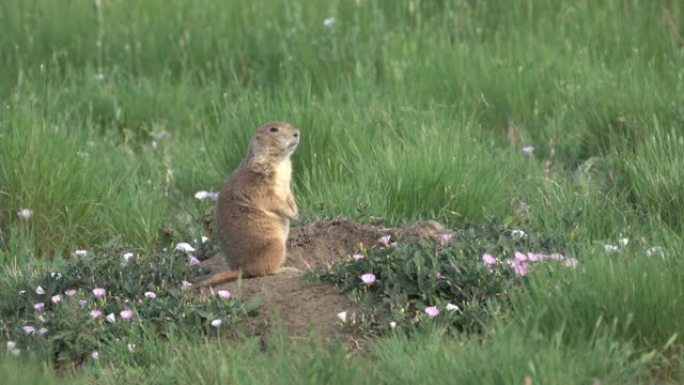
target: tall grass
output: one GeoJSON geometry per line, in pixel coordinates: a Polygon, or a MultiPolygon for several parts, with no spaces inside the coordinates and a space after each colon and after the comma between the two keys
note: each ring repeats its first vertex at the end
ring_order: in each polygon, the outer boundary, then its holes
{"type": "MultiPolygon", "coordinates": [[[[492,375],[459,365],[457,378],[463,381],[522,382],[526,375],[552,383],[571,383],[603,371],[605,382],[629,381],[611,366],[621,360],[632,363],[642,352],[662,349],[681,328],[675,321],[683,309],[679,256],[682,245],[684,98],[684,9],[678,0],[524,1],[513,2],[465,0],[387,2],[375,0],[347,2],[265,0],[220,2],[213,0],[90,1],[8,0],[0,3],[0,254],[0,263],[23,263],[28,259],[72,254],[75,249],[94,247],[115,238],[143,250],[166,246],[168,236],[180,240],[203,234],[202,220],[212,205],[192,199],[197,190],[217,190],[245,153],[252,129],[269,120],[289,120],[302,129],[302,142],[294,157],[294,186],[304,222],[318,217],[343,215],[365,220],[373,215],[396,224],[420,218],[436,218],[454,227],[469,222],[492,221],[557,235],[573,246],[581,265],[577,272],[540,274],[516,300],[519,321],[542,337],[528,341],[511,334],[496,339],[517,358],[492,375]],[[616,255],[601,252],[603,245],[627,237],[631,244],[616,255]],[[548,349],[549,360],[523,363],[523,351],[548,349]],[[660,244],[670,253],[664,260],[643,255],[646,248],[660,244]],[[23,207],[34,211],[28,222],[16,216],[23,207]],[[538,342],[555,338],[564,340],[560,348],[538,342]],[[535,147],[531,156],[520,151],[526,144],[535,147]],[[335,19],[329,28],[322,23],[329,16],[335,19]],[[568,359],[577,367],[560,367],[568,359]]],[[[435,359],[458,351],[464,362],[499,353],[469,341],[428,352],[432,343],[417,343],[411,352],[435,359]]],[[[362,369],[370,379],[380,375],[360,362],[347,363],[335,352],[315,364],[347,370],[326,379],[366,381],[352,372],[362,369]]],[[[180,378],[197,380],[201,373],[189,366],[178,369],[180,378]]],[[[319,379],[313,371],[285,378],[307,382],[319,379]]],[[[426,359],[415,372],[395,371],[413,379],[431,365],[426,359]]],[[[384,346],[387,359],[410,343],[384,346]]],[[[208,352],[216,365],[234,362],[208,352]]]]}

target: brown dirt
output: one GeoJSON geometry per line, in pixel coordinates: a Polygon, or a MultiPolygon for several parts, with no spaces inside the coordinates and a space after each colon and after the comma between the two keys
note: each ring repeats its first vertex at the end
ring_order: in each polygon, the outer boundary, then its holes
{"type": "MultiPolygon", "coordinates": [[[[391,235],[392,241],[399,239],[411,242],[424,240],[447,232],[439,223],[432,221],[421,222],[402,228],[391,228],[362,224],[344,219],[318,221],[291,229],[288,244],[288,258],[284,266],[297,269],[301,272],[288,270],[278,275],[246,279],[221,285],[213,289],[229,289],[236,298],[246,300],[254,296],[259,296],[262,306],[259,317],[271,326],[281,321],[291,339],[308,339],[313,331],[314,335],[323,340],[330,340],[341,336],[337,314],[342,311],[351,311],[353,306],[350,300],[331,286],[323,284],[311,284],[302,277],[303,272],[327,265],[341,258],[345,258],[359,250],[361,243],[366,247],[374,246],[379,238],[384,235],[391,235]]],[[[213,274],[228,269],[222,255],[218,254],[202,262],[202,267],[213,274]]]]}

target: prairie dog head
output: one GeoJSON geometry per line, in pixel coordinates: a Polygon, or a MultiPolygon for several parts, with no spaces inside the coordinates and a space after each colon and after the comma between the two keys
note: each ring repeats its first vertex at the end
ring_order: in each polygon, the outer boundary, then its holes
{"type": "Polygon", "coordinates": [[[249,145],[249,153],[248,158],[254,171],[265,171],[269,166],[289,158],[296,148],[300,139],[300,131],[287,122],[274,122],[263,125],[257,129],[253,136],[249,145]]]}

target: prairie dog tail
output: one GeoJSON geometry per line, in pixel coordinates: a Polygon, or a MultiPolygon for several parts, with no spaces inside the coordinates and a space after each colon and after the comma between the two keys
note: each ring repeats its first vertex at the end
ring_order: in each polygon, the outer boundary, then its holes
{"type": "Polygon", "coordinates": [[[193,285],[194,288],[202,288],[236,280],[241,276],[241,272],[232,270],[230,271],[226,271],[219,273],[215,274],[204,280],[198,283],[193,285]]]}

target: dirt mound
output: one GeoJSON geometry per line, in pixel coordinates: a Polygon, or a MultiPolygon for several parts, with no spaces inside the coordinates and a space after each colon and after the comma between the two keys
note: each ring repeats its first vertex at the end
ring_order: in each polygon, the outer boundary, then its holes
{"type": "MultiPolygon", "coordinates": [[[[303,226],[291,228],[288,244],[288,258],[285,266],[299,269],[301,273],[289,271],[273,276],[253,278],[225,284],[213,289],[224,288],[230,290],[236,298],[247,299],[257,295],[263,304],[259,317],[270,324],[281,320],[291,339],[307,339],[313,329],[315,335],[324,340],[328,340],[339,335],[337,313],[353,309],[352,303],[346,296],[339,293],[336,288],[326,285],[309,283],[302,276],[303,272],[327,265],[341,258],[345,258],[359,250],[361,243],[366,247],[374,246],[380,237],[390,235],[392,240],[419,241],[428,239],[447,232],[439,223],[432,221],[420,222],[403,228],[392,228],[362,224],[344,219],[334,219],[314,222],[303,226]]],[[[229,269],[221,255],[219,254],[202,262],[203,268],[212,274],[229,269]]]]}

